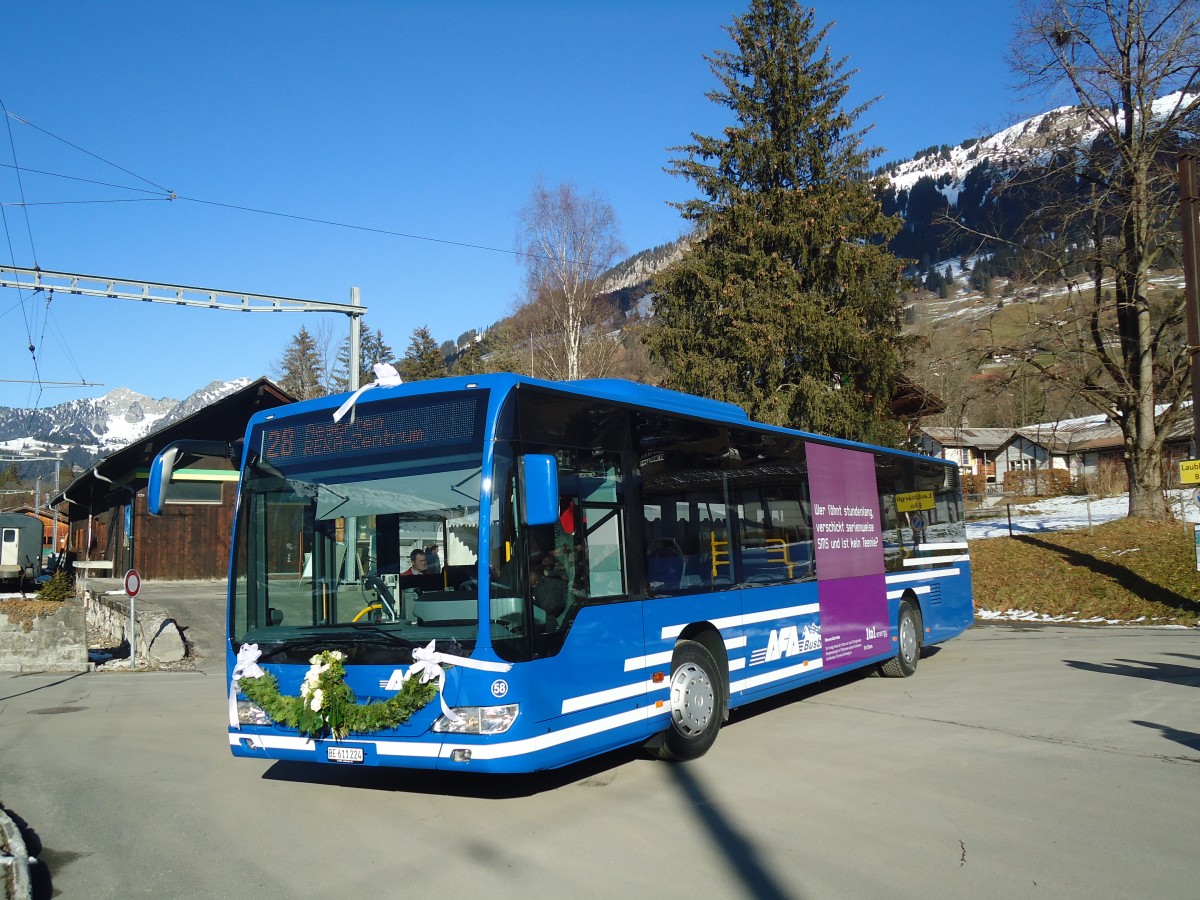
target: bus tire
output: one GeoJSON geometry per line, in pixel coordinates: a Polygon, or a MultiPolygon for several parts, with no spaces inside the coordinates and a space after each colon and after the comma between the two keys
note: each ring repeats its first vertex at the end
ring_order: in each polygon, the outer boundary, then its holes
{"type": "Polygon", "coordinates": [[[905,601],[900,604],[897,625],[898,649],[895,657],[880,665],[880,673],[887,677],[909,677],[915,673],[920,655],[920,632],[917,615],[910,603],[905,601]]]}
{"type": "Polygon", "coordinates": [[[701,643],[689,640],[679,640],[673,654],[669,702],[671,722],[664,734],[659,758],[674,760],[690,760],[702,756],[715,742],[722,720],[724,690],[717,664],[709,650],[701,643]]]}

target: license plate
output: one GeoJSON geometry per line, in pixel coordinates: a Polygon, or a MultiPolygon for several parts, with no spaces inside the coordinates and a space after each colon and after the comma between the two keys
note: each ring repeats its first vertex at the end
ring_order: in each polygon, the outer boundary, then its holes
{"type": "Polygon", "coordinates": [[[360,747],[327,747],[327,759],[332,762],[358,764],[364,763],[364,750],[360,747]]]}

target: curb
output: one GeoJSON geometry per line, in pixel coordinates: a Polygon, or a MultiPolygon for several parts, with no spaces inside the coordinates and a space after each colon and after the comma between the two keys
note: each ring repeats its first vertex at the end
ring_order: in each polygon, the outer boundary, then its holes
{"type": "Polygon", "coordinates": [[[36,860],[28,856],[25,844],[19,830],[4,810],[0,807],[0,875],[6,892],[4,896],[9,900],[32,900],[32,883],[29,871],[30,864],[36,864],[36,860]]]}

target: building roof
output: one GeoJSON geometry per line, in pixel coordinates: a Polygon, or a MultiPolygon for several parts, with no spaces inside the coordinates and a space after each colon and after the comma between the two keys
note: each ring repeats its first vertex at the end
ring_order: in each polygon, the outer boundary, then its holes
{"type": "Polygon", "coordinates": [[[83,471],[59,494],[50,501],[54,506],[68,500],[92,508],[109,495],[123,488],[124,497],[129,489],[138,489],[146,484],[145,472],[156,454],[165,446],[177,440],[190,438],[233,441],[242,438],[248,420],[254,413],[293,403],[294,399],[267,378],[260,378],[243,388],[217,400],[183,419],[157,430],[102,458],[83,471]]]}
{"type": "MultiPolygon", "coordinates": [[[[1121,450],[1124,446],[1124,437],[1118,424],[1103,413],[1088,416],[1032,425],[1019,428],[983,428],[943,426],[926,426],[920,430],[931,439],[945,447],[971,447],[985,451],[997,450],[1018,436],[1054,453],[1063,454],[1108,450],[1121,450]]],[[[1166,440],[1174,443],[1190,439],[1193,428],[1191,415],[1183,415],[1171,429],[1166,440]]]]}
{"type": "Polygon", "coordinates": [[[942,399],[923,386],[913,381],[904,374],[899,374],[893,386],[893,392],[889,407],[891,413],[899,418],[918,418],[939,414],[945,411],[946,405],[942,399]]]}
{"type": "Polygon", "coordinates": [[[982,450],[996,450],[1014,434],[1014,428],[985,428],[942,426],[922,427],[922,432],[945,447],[972,447],[982,450]]]}

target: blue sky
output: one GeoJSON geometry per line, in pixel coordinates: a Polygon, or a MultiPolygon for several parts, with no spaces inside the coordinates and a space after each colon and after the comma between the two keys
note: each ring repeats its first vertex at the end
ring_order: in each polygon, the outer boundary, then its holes
{"type": "MultiPolygon", "coordinates": [[[[521,293],[522,269],[514,254],[518,214],[537,178],[597,193],[612,203],[629,253],[674,240],[685,228],[669,202],[691,197],[691,184],[664,174],[669,147],[721,129],[721,113],[703,94],[716,85],[703,55],[731,45],[723,29],[745,4],[704,0],[592,0],[588,3],[376,0],[172,3],[63,1],[15,5],[6,18],[0,97],[11,116],[0,136],[0,183],[6,242],[0,249],[3,264],[339,302],[360,286],[369,323],[401,354],[414,328],[426,324],[439,342],[506,316],[521,293]],[[229,209],[213,202],[396,232],[381,234],[229,209]],[[35,174],[34,169],[143,190],[147,193],[35,174]],[[165,187],[188,199],[159,200],[165,187]]],[[[344,316],[236,313],[55,295],[47,314],[44,299],[0,288],[0,406],[42,407],[124,386],[150,396],[181,398],[212,380],[268,374],[299,327],[347,332],[344,316]],[[7,381],[33,378],[32,340],[41,379],[98,382],[98,387],[43,388],[7,381]]],[[[1016,2],[951,3],[946,0],[846,0],[816,4],[818,21],[835,21],[828,40],[834,53],[849,56],[853,101],[881,97],[863,119],[885,160],[906,158],[922,148],[995,131],[1043,107],[1019,98],[1004,60],[1016,11],[1016,2]]]]}

